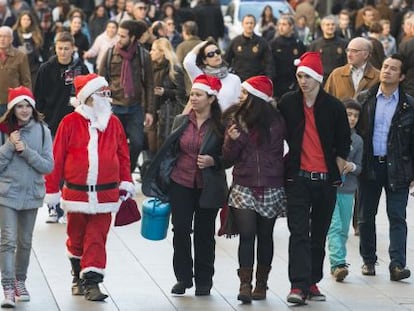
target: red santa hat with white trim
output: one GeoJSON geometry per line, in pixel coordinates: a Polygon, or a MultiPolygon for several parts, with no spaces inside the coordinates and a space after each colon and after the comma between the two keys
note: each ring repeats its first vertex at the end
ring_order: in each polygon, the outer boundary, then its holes
{"type": "Polygon", "coordinates": [[[251,94],[255,96],[260,98],[265,101],[268,102],[272,101],[273,91],[273,84],[271,80],[266,76],[262,75],[258,76],[254,76],[244,81],[241,85],[241,86],[251,94]]]}
{"type": "MultiPolygon", "coordinates": [[[[108,87],[108,83],[105,78],[94,73],[90,74],[84,75],[79,75],[74,78],[74,82],[76,97],[80,104],[85,104],[86,100],[95,92],[104,87],[108,87]]],[[[72,100],[71,102],[72,106],[73,104],[72,100]]]]}
{"type": "Polygon", "coordinates": [[[299,59],[295,59],[294,63],[297,67],[297,73],[302,72],[310,76],[317,81],[321,83],[322,83],[323,79],[323,67],[322,65],[321,56],[319,52],[305,52],[299,59]]]}
{"type": "Polygon", "coordinates": [[[220,79],[216,78],[216,77],[204,74],[201,74],[194,79],[192,87],[193,88],[199,89],[204,91],[208,94],[217,96],[222,86],[220,79]]]}
{"type": "Polygon", "coordinates": [[[28,102],[34,109],[35,107],[35,100],[32,92],[29,88],[22,86],[20,86],[16,88],[9,88],[8,91],[8,100],[7,109],[9,110],[13,108],[16,104],[24,100],[28,102]]]}

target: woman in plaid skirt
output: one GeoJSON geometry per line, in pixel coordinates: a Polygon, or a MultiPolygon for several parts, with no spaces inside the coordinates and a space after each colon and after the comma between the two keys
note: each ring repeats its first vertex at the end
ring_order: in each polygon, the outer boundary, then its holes
{"type": "Polygon", "coordinates": [[[286,198],[284,188],[284,169],[283,160],[284,140],[286,136],[285,122],[279,112],[272,104],[273,84],[267,76],[254,76],[242,83],[242,89],[240,97],[241,102],[232,119],[227,129],[223,149],[224,159],[234,162],[233,175],[233,184],[229,195],[228,204],[240,235],[240,239],[238,252],[239,264],[238,274],[240,279],[240,288],[238,299],[245,303],[250,303],[252,299],[261,300],[266,298],[267,282],[273,257],[273,230],[276,219],[284,214],[286,206],[286,198]],[[257,236],[257,255],[256,286],[253,292],[251,286],[255,251],[255,240],[257,236]]]}

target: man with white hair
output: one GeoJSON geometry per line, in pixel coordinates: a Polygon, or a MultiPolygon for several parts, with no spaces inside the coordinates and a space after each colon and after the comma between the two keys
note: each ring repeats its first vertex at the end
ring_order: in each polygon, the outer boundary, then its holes
{"type": "Polygon", "coordinates": [[[78,106],[75,111],[64,117],[59,126],[55,137],[53,152],[55,163],[54,169],[46,178],[46,193],[45,202],[49,205],[55,205],[61,201],[61,206],[67,213],[67,253],[71,262],[73,279],[72,290],[72,295],[84,295],[87,300],[94,301],[101,301],[109,297],[101,292],[98,284],[103,281],[106,264],[106,241],[111,222],[111,212],[117,212],[121,203],[120,194],[127,195],[133,197],[134,189],[130,172],[130,165],[129,152],[126,137],[121,123],[117,117],[112,114],[110,94],[108,83],[104,78],[94,74],[76,76],[74,82],[78,106]],[[60,192],[60,184],[63,179],[64,185],[60,192]]]}
{"type": "Polygon", "coordinates": [[[13,36],[13,32],[11,28],[7,26],[1,26],[0,29],[0,102],[0,116],[4,114],[7,109],[7,99],[8,89],[20,86],[24,86],[31,89],[32,87],[30,68],[26,54],[12,46],[13,36]]]}

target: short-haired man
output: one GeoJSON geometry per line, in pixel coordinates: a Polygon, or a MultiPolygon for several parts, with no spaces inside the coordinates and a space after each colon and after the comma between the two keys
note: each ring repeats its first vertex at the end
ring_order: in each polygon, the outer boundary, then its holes
{"type": "Polygon", "coordinates": [[[325,255],[325,243],[336,201],[336,187],[341,184],[341,174],[345,166],[350,149],[350,130],[344,105],[336,98],[325,92],[321,86],[323,75],[322,63],[318,52],[307,52],[300,57],[296,73],[300,90],[285,94],[281,99],[279,108],[286,122],[288,134],[289,154],[286,167],[287,220],[290,232],[289,245],[289,277],[291,284],[291,290],[287,297],[289,303],[304,304],[306,299],[325,301],[325,296],[318,290],[317,283],[323,278],[323,263],[325,255]]]}
{"type": "Polygon", "coordinates": [[[414,186],[414,98],[406,94],[400,86],[405,77],[404,59],[397,53],[385,59],[380,72],[380,83],[369,90],[360,94],[359,99],[363,107],[357,129],[364,142],[364,148],[360,181],[360,202],[359,219],[360,241],[360,253],[364,263],[362,269],[362,275],[375,275],[375,265],[377,261],[376,250],[376,225],[375,220],[382,191],[384,188],[386,197],[386,209],[389,222],[389,232],[390,244],[388,249],[390,258],[389,270],[391,281],[398,281],[410,277],[410,270],[406,268],[406,257],[407,235],[406,212],[409,188],[414,186]]]}
{"type": "Polygon", "coordinates": [[[399,53],[404,57],[407,70],[405,78],[402,83],[404,87],[404,89],[409,95],[414,96],[414,16],[412,16],[405,22],[410,23],[410,27],[406,28],[408,38],[403,42],[399,46],[399,53]]]}
{"type": "Polygon", "coordinates": [[[355,98],[360,92],[369,88],[376,84],[379,80],[379,71],[372,66],[368,61],[372,44],[365,38],[358,37],[351,40],[348,45],[346,50],[347,56],[347,64],[337,68],[332,71],[327,80],[324,87],[326,92],[340,99],[351,98],[355,98]]]}
{"type": "Polygon", "coordinates": [[[250,14],[244,16],[242,20],[243,33],[240,35],[235,37],[230,43],[225,55],[225,59],[229,65],[241,79],[242,82],[253,76],[261,75],[265,75],[271,78],[273,75],[273,69],[272,56],[268,42],[263,38],[254,33],[254,29],[256,24],[256,20],[254,16],[250,14]]]}
{"type": "Polygon", "coordinates": [[[0,102],[0,116],[6,112],[7,108],[7,103],[8,89],[20,86],[24,86],[31,89],[32,87],[30,68],[26,54],[18,49],[17,49],[12,46],[13,36],[13,32],[11,28],[7,26],[1,26],[0,29],[0,102]]]}
{"type": "Polygon", "coordinates": [[[347,44],[347,40],[343,39],[336,35],[336,19],[332,14],[323,18],[320,25],[322,32],[322,37],[315,40],[311,43],[308,50],[311,51],[316,51],[321,53],[322,63],[324,70],[324,80],[325,82],[329,75],[336,67],[343,66],[346,62],[346,55],[345,51],[347,44]]]}
{"type": "Polygon", "coordinates": [[[98,70],[99,74],[107,78],[112,94],[112,108],[115,115],[120,119],[129,140],[129,144],[131,165],[131,174],[135,170],[137,163],[138,157],[143,148],[144,142],[144,124],[151,127],[153,120],[154,86],[152,66],[148,51],[141,46],[138,41],[147,30],[147,25],[141,21],[128,20],[121,23],[118,30],[119,41],[114,47],[108,50],[101,63],[98,70]]]}

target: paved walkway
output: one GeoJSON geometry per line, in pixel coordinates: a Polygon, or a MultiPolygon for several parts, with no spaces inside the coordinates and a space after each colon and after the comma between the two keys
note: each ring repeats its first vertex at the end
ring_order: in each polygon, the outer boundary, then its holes
{"type": "MultiPolygon", "coordinates": [[[[350,274],[344,283],[336,283],[329,274],[329,266],[325,265],[325,277],[319,286],[327,296],[327,302],[309,302],[306,306],[294,307],[287,304],[286,296],[290,288],[287,273],[287,256],[288,231],[285,218],[277,221],[274,232],[275,248],[275,256],[269,282],[268,300],[242,306],[236,298],[239,284],[236,276],[238,239],[217,238],[216,271],[212,293],[210,297],[194,297],[194,288],[188,290],[186,295],[179,297],[170,295],[170,290],[175,281],[172,266],[172,236],[170,231],[166,240],[156,242],[145,240],[140,234],[140,224],[133,224],[125,227],[111,228],[107,244],[108,252],[108,265],[103,290],[111,296],[103,303],[88,302],[82,297],[72,297],[70,289],[71,279],[69,262],[65,254],[65,225],[57,224],[45,224],[47,209],[40,209],[34,236],[33,249],[27,284],[32,296],[32,301],[27,303],[18,303],[17,310],[53,311],[58,310],[70,311],[85,310],[109,311],[116,310],[170,311],[175,310],[183,311],[198,310],[218,311],[235,310],[295,310],[340,311],[345,310],[380,311],[414,310],[414,276],[403,282],[393,282],[389,281],[387,246],[388,227],[382,202],[377,220],[379,264],[376,277],[365,277],[360,274],[361,261],[358,254],[358,238],[351,235],[348,243],[350,270],[350,274]]],[[[414,271],[414,198],[410,197],[408,211],[409,237],[408,246],[408,265],[414,271]]],[[[142,196],[138,195],[138,202],[142,202],[142,196]]]]}

